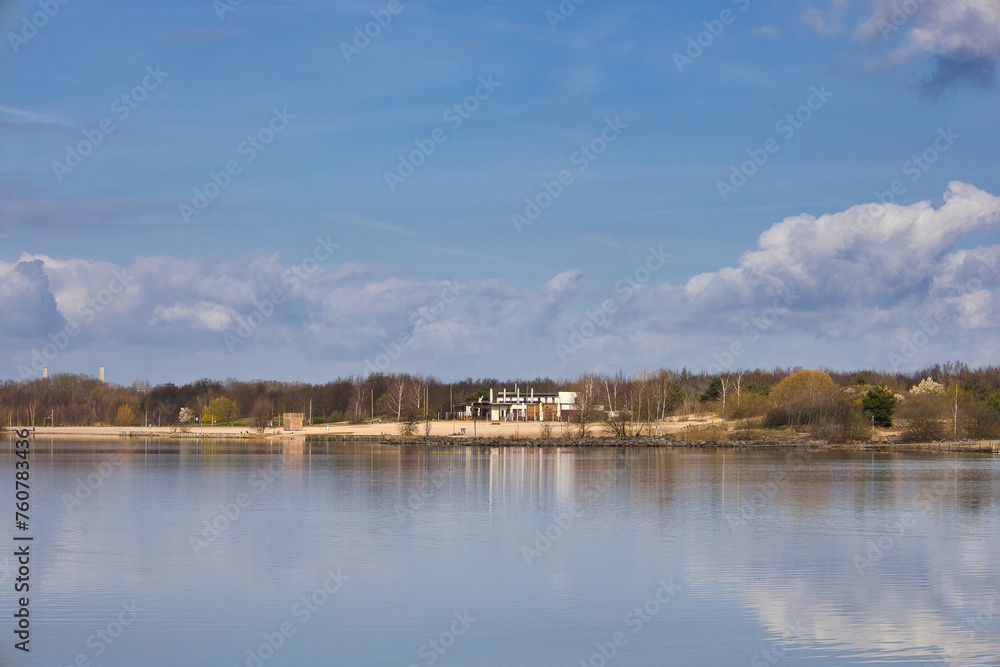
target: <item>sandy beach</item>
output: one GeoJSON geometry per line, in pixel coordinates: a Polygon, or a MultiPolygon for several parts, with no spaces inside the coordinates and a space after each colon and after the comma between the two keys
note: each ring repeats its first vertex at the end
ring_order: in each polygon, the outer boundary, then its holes
{"type": "MultiPolygon", "coordinates": [[[[285,431],[279,428],[268,428],[262,436],[258,436],[254,430],[244,426],[191,426],[184,431],[184,437],[196,437],[200,434],[207,437],[244,436],[290,438],[303,438],[307,435],[358,435],[395,437],[400,434],[398,424],[391,422],[376,422],[355,424],[343,423],[308,426],[298,431],[285,431]]],[[[513,422],[431,421],[430,426],[430,436],[462,436],[465,428],[464,436],[493,437],[516,437],[535,438],[541,436],[541,431],[545,423],[535,422],[513,422]]],[[[131,436],[169,437],[177,433],[177,428],[168,426],[144,428],[140,426],[125,427],[109,426],[61,426],[51,427],[35,426],[34,437],[117,437],[123,434],[131,436]]],[[[672,416],[659,425],[659,433],[675,433],[693,425],[705,426],[722,422],[707,415],[672,416]]],[[[552,428],[551,436],[559,436],[564,431],[568,435],[577,429],[577,425],[555,422],[547,422],[552,428]]],[[[594,435],[603,433],[601,425],[594,423],[591,428],[594,435]]],[[[424,423],[417,423],[416,435],[424,435],[424,423]]],[[[17,427],[4,427],[8,430],[17,427]]]]}

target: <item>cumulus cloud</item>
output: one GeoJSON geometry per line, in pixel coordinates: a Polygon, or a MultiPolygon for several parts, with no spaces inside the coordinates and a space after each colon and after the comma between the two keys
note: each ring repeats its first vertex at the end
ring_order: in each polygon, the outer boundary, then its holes
{"type": "Polygon", "coordinates": [[[944,195],[944,205],[935,210],[928,201],[907,206],[875,204],[858,205],[844,212],[816,217],[805,214],[784,219],[760,235],[757,249],[744,254],[738,267],[696,276],[687,283],[686,290],[693,301],[710,300],[714,303],[749,303],[780,290],[795,289],[801,296],[825,305],[884,302],[909,294],[922,285],[927,286],[942,268],[942,259],[961,237],[974,231],[1000,228],[1000,199],[965,183],[952,182],[944,195]]]}
{"type": "Polygon", "coordinates": [[[937,93],[954,84],[962,82],[989,87],[995,86],[1000,58],[1000,4],[993,0],[941,0],[934,2],[915,0],[883,0],[875,5],[872,14],[857,29],[855,37],[861,44],[886,53],[871,61],[875,69],[890,70],[921,62],[929,69],[924,76],[928,92],[937,93]]]}
{"type": "Polygon", "coordinates": [[[277,255],[233,259],[141,257],[125,268],[88,260],[25,255],[14,265],[0,265],[0,302],[24,324],[2,331],[15,368],[69,322],[81,330],[53,368],[75,361],[88,368],[111,355],[121,363],[154,365],[163,380],[206,376],[265,376],[306,379],[361,373],[368,369],[444,373],[445,366],[471,373],[502,375],[533,374],[573,375],[588,370],[611,371],[661,365],[699,368],[774,365],[916,367],[957,356],[970,363],[996,362],[995,330],[1000,326],[1000,245],[967,247],[970,236],[979,239],[1000,228],[1000,198],[966,183],[952,182],[938,206],[926,201],[907,205],[862,204],[823,215],[795,215],[773,223],[735,265],[693,276],[679,285],[654,281],[621,289],[585,284],[582,269],[571,269],[533,286],[518,286],[497,277],[462,283],[381,275],[376,267],[330,261],[301,276],[277,255]],[[559,344],[573,348],[569,354],[559,354],[559,344]]]}
{"type": "Polygon", "coordinates": [[[14,265],[0,268],[0,309],[3,313],[2,331],[8,335],[18,338],[28,338],[34,336],[43,336],[49,332],[63,326],[64,322],[57,309],[55,300],[49,289],[49,282],[44,270],[43,262],[36,260],[31,261],[19,261],[14,265]]]}
{"type": "MultiPolygon", "coordinates": [[[[739,343],[750,352],[743,360],[798,358],[797,364],[834,365],[916,366],[963,352],[969,359],[985,364],[994,345],[985,330],[996,323],[1000,246],[956,249],[958,242],[971,233],[1000,229],[1000,198],[964,183],[952,182],[944,195],[944,204],[936,209],[927,201],[906,206],[865,204],[823,216],[797,215],[781,220],[760,235],[756,249],[745,253],[737,266],[691,277],[679,294],[676,288],[661,285],[655,298],[668,306],[672,320],[684,323],[672,328],[667,318],[662,318],[663,331],[673,331],[679,339],[691,339],[686,333],[698,325],[706,330],[705,341],[711,341],[713,329],[730,334],[703,345],[702,357],[729,359],[726,341],[739,343]],[[916,335],[919,346],[913,344],[914,334],[933,329],[933,336],[916,335]]],[[[643,294],[644,308],[654,309],[653,294],[643,294]]]]}

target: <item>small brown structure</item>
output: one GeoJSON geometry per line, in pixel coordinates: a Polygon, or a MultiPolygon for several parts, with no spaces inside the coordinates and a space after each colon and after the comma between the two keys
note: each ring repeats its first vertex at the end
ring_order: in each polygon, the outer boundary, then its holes
{"type": "Polygon", "coordinates": [[[303,430],[304,413],[283,413],[283,430],[288,431],[298,431],[303,430]]]}

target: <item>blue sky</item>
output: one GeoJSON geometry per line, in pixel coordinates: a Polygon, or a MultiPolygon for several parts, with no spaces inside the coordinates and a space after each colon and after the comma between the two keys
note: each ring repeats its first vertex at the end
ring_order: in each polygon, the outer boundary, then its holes
{"type": "Polygon", "coordinates": [[[994,1],[654,2],[255,2],[155,3],[39,0],[0,4],[0,227],[2,376],[37,376],[42,360],[52,371],[94,372],[103,364],[114,381],[184,381],[204,376],[320,380],[374,369],[451,376],[561,376],[658,366],[725,369],[757,365],[910,368],[957,357],[973,364],[997,363],[998,277],[991,271],[1000,252],[1000,133],[997,128],[1000,9],[994,1]]]}

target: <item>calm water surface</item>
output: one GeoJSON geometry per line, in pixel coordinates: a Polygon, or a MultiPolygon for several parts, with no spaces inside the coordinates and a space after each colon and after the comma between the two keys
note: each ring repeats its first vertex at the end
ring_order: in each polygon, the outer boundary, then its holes
{"type": "MultiPolygon", "coordinates": [[[[641,449],[452,449],[288,443],[252,446],[223,441],[38,441],[31,456],[31,654],[13,650],[13,548],[0,555],[3,616],[0,665],[179,665],[259,666],[266,665],[593,665],[999,665],[1000,649],[1000,460],[989,455],[753,452],[641,449]]],[[[7,442],[0,458],[0,491],[9,511],[3,535],[13,545],[14,457],[7,442]]]]}

